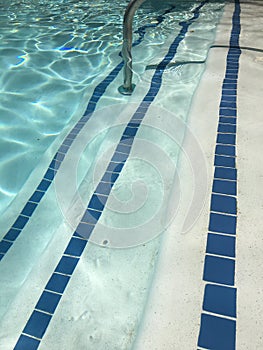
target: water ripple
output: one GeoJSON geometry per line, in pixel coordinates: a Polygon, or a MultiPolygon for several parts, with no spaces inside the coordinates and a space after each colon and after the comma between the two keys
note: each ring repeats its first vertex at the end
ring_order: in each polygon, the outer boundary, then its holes
{"type": "MultiPolygon", "coordinates": [[[[0,1],[1,8],[0,21],[1,32],[0,51],[0,130],[1,150],[5,150],[0,165],[1,182],[0,187],[0,212],[4,209],[11,197],[20,190],[31,172],[37,165],[42,155],[55,139],[56,135],[60,134],[84,103],[85,90],[91,90],[112,69],[121,61],[118,55],[121,48],[122,32],[122,18],[127,2],[116,0],[85,1],[64,0],[21,0],[0,1]],[[9,177],[10,172],[21,173],[14,180],[9,177]]],[[[142,69],[149,63],[164,44],[167,38],[174,34],[180,20],[185,19],[189,16],[189,1],[181,2],[174,0],[144,2],[143,8],[139,9],[134,21],[134,30],[142,26],[146,26],[143,47],[137,46],[142,69]],[[166,13],[161,26],[153,27],[147,25],[155,23],[171,5],[176,5],[176,9],[171,13],[166,13]]],[[[180,78],[179,71],[170,70],[171,75],[175,74],[180,78]]],[[[134,40],[140,38],[140,33],[134,34],[134,40]]],[[[107,97],[112,104],[112,97],[107,97]]]]}

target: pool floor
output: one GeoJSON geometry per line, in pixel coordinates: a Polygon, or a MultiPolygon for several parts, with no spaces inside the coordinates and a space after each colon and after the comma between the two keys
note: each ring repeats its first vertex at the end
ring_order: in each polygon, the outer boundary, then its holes
{"type": "MultiPolygon", "coordinates": [[[[157,71],[147,70],[128,103],[126,97],[121,104],[119,96],[113,104],[108,97],[115,94],[122,78],[121,74],[109,87],[104,80],[95,92],[87,92],[88,106],[79,106],[82,117],[67,137],[67,129],[60,136],[60,148],[47,150],[40,167],[36,169],[5,218],[3,228],[8,233],[1,242],[2,256],[0,272],[2,288],[0,310],[0,348],[4,350],[64,349],[113,350],[129,349],[144,350],[215,349],[224,350],[263,349],[263,307],[262,299],[263,281],[261,270],[262,260],[262,234],[261,211],[263,207],[263,171],[261,159],[262,121],[261,101],[263,74],[262,40],[263,8],[260,1],[228,1],[216,30],[216,37],[209,52],[200,82],[193,96],[187,124],[180,113],[188,105],[182,103],[175,112],[161,103],[151,104],[157,93],[172,101],[171,82],[174,78],[172,69],[163,70],[161,79],[157,71]],[[21,202],[26,206],[13,224],[14,215],[21,210],[21,202]],[[95,105],[107,88],[98,109],[94,110],[95,105]],[[31,188],[38,188],[32,195],[31,188]],[[132,207],[133,216],[128,215],[132,207]],[[126,160],[130,155],[132,162],[126,160]],[[110,114],[114,119],[106,118],[110,114]]],[[[206,5],[205,0],[193,9],[193,18],[181,24],[182,30],[198,31],[198,16],[206,5]]],[[[167,46],[179,45],[183,35],[168,41],[167,46]]],[[[197,66],[191,72],[198,78],[201,71],[197,66]]],[[[161,51],[156,58],[168,63],[161,51]]],[[[107,79],[111,80],[115,73],[111,71],[107,79]]],[[[182,75],[186,87],[188,77],[182,75]]]]}
{"type": "MultiPolygon", "coordinates": [[[[190,199],[196,189],[189,190],[189,183],[182,183],[185,200],[181,210],[163,244],[157,272],[154,281],[143,324],[136,342],[135,349],[258,349],[263,348],[262,331],[263,322],[262,313],[262,221],[261,217],[262,199],[262,174],[263,170],[260,152],[262,140],[262,112],[260,99],[263,73],[262,58],[262,40],[259,29],[263,27],[262,16],[262,5],[260,1],[240,1],[240,19],[241,31],[239,35],[231,30],[239,23],[237,16],[233,21],[234,11],[239,5],[237,1],[227,4],[218,29],[215,43],[208,56],[207,67],[194,98],[190,114],[190,126],[201,145],[206,158],[208,181],[208,191],[202,212],[190,230],[184,234],[176,234],[178,226],[183,226],[190,199]],[[228,47],[231,33],[234,40],[239,36],[240,56],[238,51],[231,58],[228,47]],[[238,76],[233,70],[238,58],[238,76]]],[[[189,175],[189,163],[183,160],[181,172],[186,179],[189,175]]]]}

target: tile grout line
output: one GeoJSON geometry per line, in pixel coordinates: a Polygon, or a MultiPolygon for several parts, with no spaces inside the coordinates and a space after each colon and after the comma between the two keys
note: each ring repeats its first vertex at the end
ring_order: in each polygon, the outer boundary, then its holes
{"type": "Polygon", "coordinates": [[[205,283],[200,327],[197,347],[201,349],[213,349],[218,348],[222,349],[235,350],[236,346],[236,316],[237,290],[235,283],[236,243],[237,213],[237,191],[236,146],[237,98],[237,93],[239,62],[241,51],[239,45],[239,37],[241,28],[240,21],[240,14],[241,10],[239,0],[235,0],[234,11],[232,18],[232,26],[229,49],[227,55],[225,77],[223,81],[218,124],[214,166],[215,167],[211,199],[210,216],[204,266],[203,279],[205,283]],[[235,77],[232,76],[231,81],[227,78],[235,70],[235,77]],[[221,123],[227,121],[232,123],[221,123]]]}

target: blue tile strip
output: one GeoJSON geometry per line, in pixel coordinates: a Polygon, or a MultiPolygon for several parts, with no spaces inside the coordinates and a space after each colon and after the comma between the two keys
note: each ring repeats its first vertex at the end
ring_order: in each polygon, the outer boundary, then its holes
{"type": "MultiPolygon", "coordinates": [[[[2,260],[26,225],[32,215],[51,185],[70,147],[82,129],[91,117],[96,108],[97,104],[109,85],[117,76],[123,66],[123,61],[118,64],[102,82],[97,85],[90,99],[85,112],[81,119],[78,121],[66,137],[49,165],[45,174],[34,192],[20,213],[12,226],[0,242],[0,261],[2,260]]],[[[173,11],[174,6],[171,6],[171,8],[167,10],[161,15],[157,16],[156,23],[147,25],[141,27],[136,31],[139,35],[138,39],[133,44],[133,46],[139,45],[142,41],[148,27],[156,27],[165,19],[165,15],[173,11]]]]}
{"type": "Polygon", "coordinates": [[[102,213],[111,190],[121,171],[123,166],[128,158],[130,150],[139,127],[151,103],[156,96],[161,86],[162,80],[162,75],[166,66],[173,58],[176,53],[179,43],[184,39],[189,27],[199,16],[199,12],[208,0],[204,0],[193,12],[193,17],[187,21],[180,22],[181,30],[170,47],[168,52],[162,61],[156,69],[151,82],[150,88],[125,129],[110,161],[107,169],[88,204],[87,208],[77,228],[69,242],[63,255],[43,291],[15,347],[15,350],[22,350],[26,341],[30,342],[30,339],[39,340],[33,344],[30,343],[30,349],[37,349],[44,334],[48,326],[63,293],[76,267],[82,253],[94,228],[102,213]],[[120,147],[128,145],[126,153],[119,153],[120,147]],[[105,198],[103,202],[100,199],[102,194],[105,198]]]}
{"type": "Polygon", "coordinates": [[[230,46],[227,57],[227,63],[225,77],[222,87],[222,93],[219,112],[219,120],[214,163],[215,169],[211,200],[209,231],[207,241],[203,278],[206,283],[204,292],[203,307],[198,343],[198,347],[205,349],[221,350],[223,349],[232,350],[236,349],[236,310],[237,290],[235,286],[236,233],[237,217],[237,191],[236,144],[237,100],[237,91],[239,60],[241,53],[239,46],[240,24],[240,5],[239,0],[235,0],[235,7],[232,19],[232,30],[230,40],[230,46]]]}

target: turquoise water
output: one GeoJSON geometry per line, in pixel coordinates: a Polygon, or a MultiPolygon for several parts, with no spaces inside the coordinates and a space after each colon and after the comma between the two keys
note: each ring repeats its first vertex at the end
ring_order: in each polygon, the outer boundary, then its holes
{"type": "MultiPolygon", "coordinates": [[[[0,52],[0,85],[1,89],[0,106],[0,172],[1,176],[0,187],[0,212],[4,211],[22,188],[33,169],[40,163],[43,152],[56,141],[57,136],[70,124],[79,117],[86,103],[85,93],[92,90],[98,83],[120,60],[118,54],[121,49],[122,29],[122,18],[126,3],[118,1],[101,1],[97,2],[87,1],[26,1],[20,2],[12,1],[7,3],[2,0],[0,20],[1,33],[0,52]]],[[[156,22],[157,17],[176,3],[176,9],[165,15],[163,23],[155,28],[148,28],[140,48],[136,50],[139,74],[143,72],[146,63],[151,61],[162,47],[182,18],[187,19],[190,15],[189,10],[198,2],[194,1],[175,2],[167,1],[149,1],[139,10],[135,20],[134,28],[156,22]]],[[[170,69],[166,75],[167,85],[178,74],[183,84],[189,71],[192,78],[193,73],[187,69],[185,79],[182,67],[170,69]]],[[[188,59],[205,57],[204,47],[196,45],[197,51],[193,54],[187,46],[188,59]]],[[[119,96],[113,95],[110,99],[121,100],[119,96]]],[[[134,40],[140,37],[135,33],[134,40]]]]}
{"type": "Polygon", "coordinates": [[[20,3],[14,2],[1,4],[1,15],[0,19],[1,33],[0,53],[1,91],[1,146],[1,174],[0,213],[10,203],[40,160],[42,152],[49,147],[77,111],[80,105],[86,102],[83,98],[85,90],[93,88],[100,78],[104,76],[109,67],[113,67],[119,58],[115,57],[121,46],[121,35],[122,16],[125,5],[117,1],[110,3],[101,1],[97,3],[84,1],[73,2],[69,1],[24,1],[20,3]]]}
{"type": "MultiPolygon", "coordinates": [[[[120,61],[122,18],[126,3],[115,0],[110,3],[106,1],[27,1],[2,4],[0,53],[1,61],[0,164],[0,208],[2,227],[7,231],[15,218],[38,184],[49,163],[66,134],[82,116],[93,90],[120,61]]],[[[65,315],[59,316],[58,331],[69,335],[74,325],[74,337],[69,347],[67,337],[57,340],[57,329],[51,327],[44,348],[49,350],[56,341],[58,349],[75,349],[78,342],[84,350],[87,343],[104,350],[106,342],[110,349],[129,349],[133,342],[147,296],[161,241],[153,231],[165,227],[162,219],[167,203],[162,207],[159,194],[166,193],[165,202],[173,185],[175,169],[185,128],[174,131],[174,116],[185,123],[194,92],[205,68],[205,60],[210,46],[214,39],[216,26],[220,18],[223,6],[221,2],[214,1],[206,5],[180,45],[173,64],[164,71],[161,88],[146,119],[148,124],[140,128],[132,159],[125,168],[113,189],[111,197],[101,219],[102,225],[98,227],[97,234],[100,243],[109,240],[105,227],[113,237],[118,230],[124,228],[135,236],[137,227],[150,223],[144,226],[144,243],[134,249],[126,248],[136,244],[128,242],[125,250],[109,250],[89,243],[85,252],[80,269],[68,290],[69,295],[64,305],[65,315]],[[157,221],[150,222],[152,208],[161,211],[157,221]],[[83,334],[83,329],[90,328],[90,333],[83,334]],[[112,324],[112,311],[116,317],[112,324]]],[[[55,186],[50,189],[18,239],[2,261],[0,268],[1,282],[6,288],[0,292],[0,315],[13,315],[20,298],[24,308],[32,309],[26,293],[34,300],[43,288],[43,282],[48,276],[82,214],[82,210],[104,171],[112,150],[119,139],[125,125],[147,91],[154,71],[146,66],[158,64],[167,52],[169,46],[180,30],[179,21],[188,21],[193,15],[192,10],[201,3],[197,1],[149,1],[139,10],[134,23],[134,40],[142,41],[133,49],[136,90],[129,100],[120,95],[117,89],[122,81],[121,73],[105,92],[85,130],[72,146],[72,151],[58,174],[55,186]],[[156,26],[146,28],[144,35],[135,30],[150,23],[156,26]],[[83,204],[78,204],[74,194],[77,187],[83,204]],[[77,183],[71,194],[70,184],[73,180],[77,183]],[[158,16],[163,16],[162,23],[158,23],[158,16]]]]}

